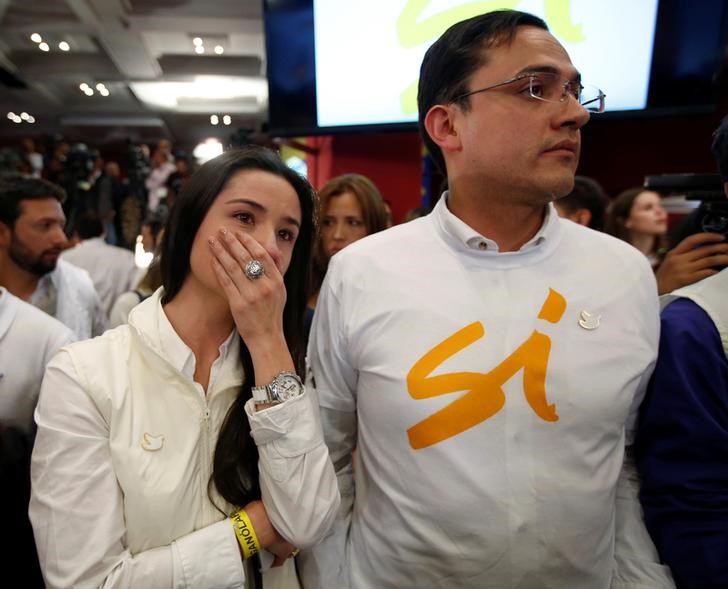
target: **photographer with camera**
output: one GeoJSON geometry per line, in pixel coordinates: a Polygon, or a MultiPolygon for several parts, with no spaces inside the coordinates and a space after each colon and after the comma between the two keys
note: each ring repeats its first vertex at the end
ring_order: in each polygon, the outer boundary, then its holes
{"type": "MultiPolygon", "coordinates": [[[[661,336],[657,363],[641,412],[636,447],[636,461],[642,478],[641,498],[646,524],[663,562],[671,567],[677,587],[687,589],[728,588],[728,427],[728,267],[721,270],[706,267],[692,274],[708,276],[662,297],[661,336]]],[[[726,196],[728,196],[728,116],[715,131],[712,148],[716,157],[726,196]]],[[[674,251],[673,260],[687,259],[695,246],[705,243],[704,232],[684,239],[674,251]]],[[[725,241],[728,217],[719,211],[703,229],[723,230],[714,234],[716,241],[725,241]]],[[[725,265],[725,255],[713,255],[713,265],[725,265]]]]}
{"type": "MultiPolygon", "coordinates": [[[[678,226],[676,234],[670,237],[671,248],[656,271],[656,276],[659,295],[665,295],[677,289],[694,283],[718,273],[719,269],[728,265],[728,242],[726,242],[728,230],[728,200],[723,198],[723,193],[714,188],[711,181],[710,187],[702,185],[692,192],[688,189],[688,198],[703,200],[699,208],[690,215],[678,226]]],[[[713,176],[690,175],[694,179],[700,181],[713,176]]]]}

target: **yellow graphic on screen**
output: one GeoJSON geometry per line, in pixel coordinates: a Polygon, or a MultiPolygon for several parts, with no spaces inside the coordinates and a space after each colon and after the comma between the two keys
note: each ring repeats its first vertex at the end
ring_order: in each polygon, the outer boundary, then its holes
{"type": "MultiPolygon", "coordinates": [[[[512,353],[488,373],[468,372],[458,372],[434,376],[430,376],[441,364],[485,335],[485,330],[482,324],[476,321],[459,330],[437,345],[418,360],[407,375],[408,392],[413,399],[420,400],[460,391],[468,392],[407,430],[410,445],[414,449],[422,449],[457,435],[481,423],[496,414],[504,405],[506,400],[502,386],[523,368],[523,389],[526,400],[536,415],[545,421],[554,422],[559,419],[555,405],[548,403],[545,384],[551,345],[550,337],[536,330],[512,353]]],[[[537,317],[551,323],[558,323],[563,315],[567,304],[565,298],[555,290],[551,289],[537,317]]]]}
{"type": "MultiPolygon", "coordinates": [[[[490,0],[467,2],[426,18],[419,20],[431,0],[408,0],[398,18],[396,25],[398,39],[402,48],[411,48],[427,42],[433,41],[454,23],[495,10],[508,9],[516,9],[521,0],[490,0]]],[[[544,0],[545,19],[554,35],[564,41],[571,42],[580,42],[585,39],[581,25],[572,23],[571,18],[570,0],[544,0]]],[[[414,80],[401,94],[400,103],[404,114],[409,115],[417,113],[417,91],[418,81],[414,80]]]]}

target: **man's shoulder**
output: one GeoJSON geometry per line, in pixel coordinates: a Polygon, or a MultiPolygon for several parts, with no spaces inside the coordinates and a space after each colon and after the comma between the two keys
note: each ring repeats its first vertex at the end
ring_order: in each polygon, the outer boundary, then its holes
{"type": "Polygon", "coordinates": [[[113,256],[116,259],[125,263],[134,261],[134,253],[128,249],[114,245],[104,242],[103,247],[104,254],[108,254],[109,257],[113,256]]]}
{"type": "Polygon", "coordinates": [[[80,267],[76,266],[70,262],[59,258],[56,268],[52,273],[54,283],[59,290],[70,289],[74,290],[82,296],[92,298],[98,298],[98,296],[92,279],[88,271],[80,267]]]}
{"type": "Polygon", "coordinates": [[[337,255],[349,257],[365,257],[409,250],[432,236],[432,229],[430,221],[426,217],[407,222],[367,236],[348,246],[337,255]]]}
{"type": "Polygon", "coordinates": [[[76,281],[81,284],[90,284],[93,288],[93,283],[87,270],[75,265],[70,261],[60,258],[59,257],[56,267],[51,273],[54,277],[69,280],[76,281]]]}
{"type": "Polygon", "coordinates": [[[65,325],[54,317],[44,312],[32,305],[13,296],[6,292],[3,296],[8,296],[13,298],[13,305],[15,312],[14,323],[18,325],[25,333],[32,334],[36,341],[41,340],[56,341],[61,340],[67,342],[75,340],[73,332],[65,325]]]}
{"type": "Polygon", "coordinates": [[[636,248],[630,244],[609,234],[594,230],[587,227],[567,220],[563,220],[565,246],[579,248],[582,255],[589,255],[598,254],[619,259],[623,263],[635,264],[649,269],[649,263],[644,255],[636,248]]]}

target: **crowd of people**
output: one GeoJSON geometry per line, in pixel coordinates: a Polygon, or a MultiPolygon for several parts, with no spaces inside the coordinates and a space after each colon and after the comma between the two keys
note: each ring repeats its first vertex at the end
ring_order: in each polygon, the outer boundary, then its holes
{"type": "MultiPolygon", "coordinates": [[[[437,203],[392,226],[390,205],[373,181],[355,172],[331,179],[317,191],[266,147],[233,148],[197,168],[163,140],[153,150],[136,149],[131,168],[95,156],[79,165],[69,145],[44,158],[29,141],[0,177],[0,472],[14,540],[11,555],[23,567],[24,587],[241,587],[270,589],[545,588],[728,588],[728,231],[699,231],[668,244],[668,219],[659,193],[635,186],[611,199],[594,179],[576,175],[583,127],[606,107],[603,91],[585,85],[566,51],[538,16],[502,9],[453,24],[428,50],[421,64],[418,99],[420,133],[447,186],[437,203]],[[140,270],[130,250],[139,235],[153,261],[140,270]]],[[[728,199],[728,116],[710,141],[728,199]]]]}

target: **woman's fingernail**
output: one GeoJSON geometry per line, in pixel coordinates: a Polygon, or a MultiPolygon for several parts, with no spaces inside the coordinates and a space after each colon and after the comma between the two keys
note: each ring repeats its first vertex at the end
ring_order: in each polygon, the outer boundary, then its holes
{"type": "Polygon", "coordinates": [[[228,232],[226,228],[221,228],[220,231],[221,235],[226,236],[228,232]]]}
{"type": "Polygon", "coordinates": [[[215,243],[215,239],[212,237],[208,237],[208,242],[210,245],[214,245],[215,243]]]}

